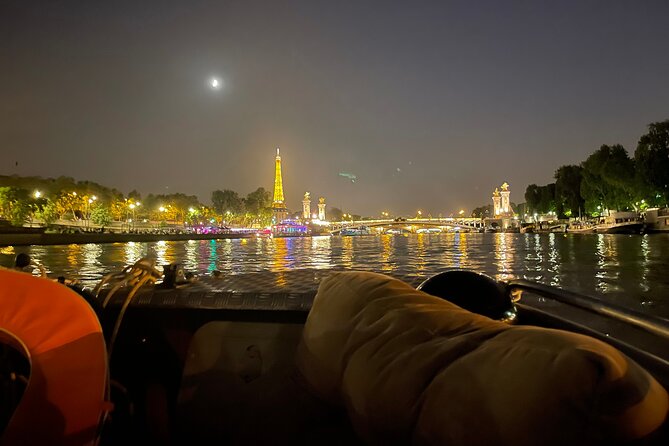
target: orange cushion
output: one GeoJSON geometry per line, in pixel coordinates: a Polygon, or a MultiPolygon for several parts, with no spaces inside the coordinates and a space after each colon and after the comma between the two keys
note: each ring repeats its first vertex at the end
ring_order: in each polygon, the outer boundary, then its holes
{"type": "Polygon", "coordinates": [[[510,326],[466,311],[446,301],[423,293],[400,281],[375,273],[346,272],[334,274],[322,282],[307,321],[298,353],[298,367],[312,390],[326,400],[345,406],[358,433],[371,444],[407,443],[460,445],[497,444],[529,445],[542,444],[576,444],[631,440],[648,435],[662,424],[669,410],[668,394],[646,371],[609,345],[582,335],[536,327],[510,326]]]}

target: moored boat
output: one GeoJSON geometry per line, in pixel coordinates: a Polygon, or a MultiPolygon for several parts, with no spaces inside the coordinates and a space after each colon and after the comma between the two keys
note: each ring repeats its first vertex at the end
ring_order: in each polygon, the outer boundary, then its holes
{"type": "Polygon", "coordinates": [[[343,228],[340,233],[343,236],[355,236],[370,235],[371,233],[370,229],[366,226],[359,226],[361,227],[349,228],[343,228]]]}
{"type": "Polygon", "coordinates": [[[644,228],[644,224],[640,217],[634,212],[611,212],[610,215],[600,218],[599,222],[595,227],[595,233],[614,234],[640,234],[644,228]]]}
{"type": "Polygon", "coordinates": [[[646,232],[655,233],[669,233],[669,208],[651,208],[646,210],[645,217],[646,226],[645,229],[646,232]]]}
{"type": "Polygon", "coordinates": [[[549,231],[550,232],[559,233],[563,233],[567,232],[567,225],[565,224],[558,224],[556,225],[550,226],[549,231]]]}
{"type": "Polygon", "coordinates": [[[572,233],[595,233],[595,226],[589,222],[585,221],[577,220],[579,221],[574,221],[570,222],[565,232],[572,233]]]}
{"type": "Polygon", "coordinates": [[[307,226],[292,222],[284,222],[272,226],[271,231],[273,237],[301,237],[310,235],[309,231],[307,226]]]}

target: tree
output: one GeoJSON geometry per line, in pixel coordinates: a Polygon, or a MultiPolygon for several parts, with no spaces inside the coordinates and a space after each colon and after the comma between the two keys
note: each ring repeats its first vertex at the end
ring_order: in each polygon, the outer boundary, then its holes
{"type": "Polygon", "coordinates": [[[588,157],[582,164],[582,172],[581,195],[585,202],[585,206],[588,213],[598,212],[600,208],[622,210],[628,209],[634,206],[635,199],[638,195],[635,185],[635,175],[634,162],[628,155],[623,146],[619,145],[602,145],[599,149],[588,157]]]}
{"type": "MultiPolygon", "coordinates": [[[[527,207],[526,203],[514,204],[516,203],[511,202],[510,205],[514,213],[520,215],[521,217],[527,214],[527,207]]],[[[491,204],[490,207],[492,208],[491,204]]]]}
{"type": "Polygon", "coordinates": [[[555,173],[555,203],[557,212],[560,217],[566,217],[578,215],[585,210],[585,202],[581,195],[582,167],[575,165],[567,165],[559,167],[555,173]]]}
{"type": "Polygon", "coordinates": [[[141,202],[141,192],[140,194],[137,190],[133,189],[132,191],[128,193],[128,199],[132,199],[134,203],[135,202],[141,202]]]}
{"type": "Polygon", "coordinates": [[[651,123],[648,127],[648,133],[641,136],[634,154],[634,158],[638,183],[641,188],[648,203],[655,205],[666,205],[669,201],[669,120],[661,122],[651,123]]]}
{"type": "Polygon", "coordinates": [[[29,202],[29,195],[27,190],[16,187],[0,187],[0,217],[9,220],[13,226],[22,226],[27,220],[32,211],[29,202]]]}
{"type": "Polygon", "coordinates": [[[493,205],[489,204],[474,209],[471,214],[471,217],[478,218],[482,218],[491,217],[493,213],[493,205]]]}
{"type": "Polygon", "coordinates": [[[272,203],[272,198],[270,192],[266,190],[262,187],[260,187],[252,192],[248,194],[244,201],[244,205],[247,212],[254,215],[259,215],[263,209],[266,209],[270,207],[272,203]]]}
{"type": "Polygon", "coordinates": [[[12,225],[17,226],[23,226],[26,222],[31,213],[31,209],[27,202],[21,200],[17,200],[13,205],[9,214],[9,219],[12,225]]]}
{"type": "Polygon", "coordinates": [[[541,200],[541,191],[540,187],[535,184],[532,184],[527,186],[524,196],[527,204],[528,210],[533,213],[537,213],[540,212],[539,208],[541,200]]]}
{"type": "Polygon", "coordinates": [[[104,227],[109,225],[113,221],[112,214],[110,208],[104,205],[100,204],[94,204],[91,210],[90,217],[91,222],[99,226],[104,227]]]}
{"type": "Polygon", "coordinates": [[[122,195],[113,198],[109,203],[109,208],[112,220],[113,221],[123,221],[127,213],[126,208],[126,203],[122,195]]]}
{"type": "Polygon", "coordinates": [[[190,208],[198,209],[201,206],[196,196],[192,195],[186,195],[182,193],[177,193],[173,194],[163,194],[157,195],[149,194],[142,204],[142,208],[151,213],[158,219],[164,219],[182,222],[186,219],[190,208]],[[165,211],[158,211],[162,207],[165,211]]]}
{"type": "Polygon", "coordinates": [[[54,202],[47,200],[49,201],[36,211],[35,216],[42,221],[44,225],[50,225],[54,223],[59,217],[58,211],[56,206],[54,202]]]}
{"type": "Polygon", "coordinates": [[[333,207],[328,212],[330,221],[342,221],[343,217],[343,212],[340,208],[333,207]]]}
{"type": "Polygon", "coordinates": [[[62,192],[58,197],[55,202],[59,214],[63,219],[69,212],[72,217],[72,220],[76,220],[84,207],[84,202],[81,194],[74,192],[62,192]]]}
{"type": "Polygon", "coordinates": [[[11,208],[14,200],[13,188],[9,187],[0,187],[0,218],[8,219],[11,212],[11,208]]]}
{"type": "Polygon", "coordinates": [[[243,202],[236,191],[226,189],[224,191],[216,190],[212,192],[211,199],[214,210],[220,214],[225,214],[227,211],[235,214],[241,212],[243,207],[243,202]]]}
{"type": "Polygon", "coordinates": [[[545,214],[556,211],[555,198],[555,183],[550,183],[550,184],[540,187],[540,199],[538,209],[539,212],[545,214]]]}

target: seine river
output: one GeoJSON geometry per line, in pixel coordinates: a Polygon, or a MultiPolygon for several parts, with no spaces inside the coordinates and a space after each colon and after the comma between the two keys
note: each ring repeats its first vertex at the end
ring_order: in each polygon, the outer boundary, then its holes
{"type": "Polygon", "coordinates": [[[166,241],[146,243],[88,244],[82,245],[11,247],[0,248],[0,265],[10,266],[16,252],[27,252],[38,262],[45,265],[50,275],[76,278],[88,285],[93,285],[107,272],[119,270],[145,256],[154,257],[160,265],[175,262],[183,264],[186,270],[205,275],[217,269],[228,275],[266,270],[277,271],[295,268],[350,269],[370,270],[422,279],[445,269],[460,268],[483,272],[497,279],[523,278],[593,295],[602,295],[607,299],[638,310],[669,318],[669,235],[660,234],[639,236],[579,234],[505,234],[451,233],[444,234],[387,235],[383,236],[237,239],[196,241],[166,241]]]}

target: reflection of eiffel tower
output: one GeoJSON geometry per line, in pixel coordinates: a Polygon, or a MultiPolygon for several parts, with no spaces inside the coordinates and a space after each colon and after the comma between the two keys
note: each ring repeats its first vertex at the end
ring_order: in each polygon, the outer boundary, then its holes
{"type": "Polygon", "coordinates": [[[287,218],[287,208],[285,207],[283,190],[281,166],[281,159],[279,151],[278,147],[275,162],[275,177],[273,203],[272,206],[274,223],[279,223],[287,218]]]}

